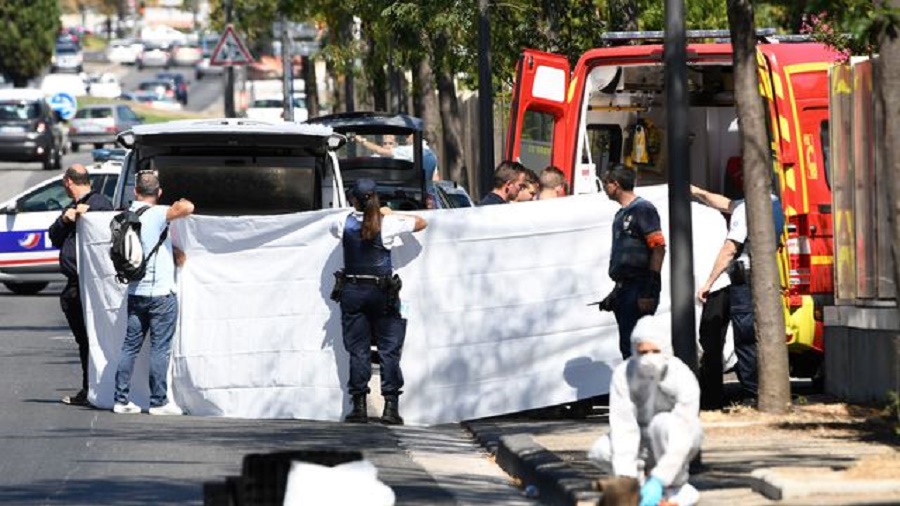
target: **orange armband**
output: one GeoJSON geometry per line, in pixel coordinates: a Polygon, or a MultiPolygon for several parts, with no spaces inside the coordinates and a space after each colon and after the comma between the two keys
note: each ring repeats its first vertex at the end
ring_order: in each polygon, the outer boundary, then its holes
{"type": "Polygon", "coordinates": [[[665,239],[661,231],[657,231],[647,235],[645,238],[647,244],[650,249],[654,249],[654,248],[666,245],[665,239]]]}

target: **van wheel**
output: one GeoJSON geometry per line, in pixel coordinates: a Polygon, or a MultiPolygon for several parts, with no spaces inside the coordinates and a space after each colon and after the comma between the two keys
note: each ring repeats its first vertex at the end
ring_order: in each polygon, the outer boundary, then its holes
{"type": "Polygon", "coordinates": [[[102,149],[104,146],[104,144],[102,143],[95,143],[94,146],[95,149],[102,149]]]}
{"type": "Polygon", "coordinates": [[[32,295],[36,294],[48,286],[49,282],[26,282],[22,283],[8,282],[3,282],[7,289],[18,295],[32,295]]]}
{"type": "Polygon", "coordinates": [[[71,152],[78,152],[80,147],[81,146],[77,143],[70,143],[70,146],[71,152]]]}
{"type": "Polygon", "coordinates": [[[54,158],[55,160],[54,151],[56,150],[51,150],[47,155],[42,161],[42,166],[43,170],[54,170],[54,158]]]}

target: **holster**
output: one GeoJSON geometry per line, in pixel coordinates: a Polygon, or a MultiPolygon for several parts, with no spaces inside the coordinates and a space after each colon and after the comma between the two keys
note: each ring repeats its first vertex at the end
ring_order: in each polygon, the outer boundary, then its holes
{"type": "Polygon", "coordinates": [[[400,292],[402,288],[402,281],[399,275],[395,274],[388,280],[387,293],[387,305],[388,309],[399,313],[400,309],[400,292]]]}
{"type": "Polygon", "coordinates": [[[729,266],[727,271],[732,285],[738,286],[748,284],[750,281],[750,274],[749,269],[746,268],[742,262],[737,261],[733,261],[729,266]]]}
{"type": "Polygon", "coordinates": [[[343,270],[338,270],[333,273],[335,279],[335,283],[330,295],[331,300],[337,302],[341,302],[342,295],[346,281],[346,278],[343,270]]]}

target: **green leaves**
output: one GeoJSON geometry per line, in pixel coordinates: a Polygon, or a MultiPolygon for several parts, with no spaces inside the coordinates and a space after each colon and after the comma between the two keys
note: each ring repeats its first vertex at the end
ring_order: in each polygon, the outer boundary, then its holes
{"type": "Polygon", "coordinates": [[[17,86],[23,86],[29,79],[39,76],[49,64],[55,47],[56,36],[60,26],[60,13],[58,0],[3,0],[0,4],[0,17],[4,22],[5,27],[0,32],[0,71],[9,75],[17,86]]]}

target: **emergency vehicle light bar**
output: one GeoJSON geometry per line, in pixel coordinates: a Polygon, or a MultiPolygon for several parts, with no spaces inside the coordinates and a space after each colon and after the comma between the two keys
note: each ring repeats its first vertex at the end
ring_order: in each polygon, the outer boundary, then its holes
{"type": "MultiPolygon", "coordinates": [[[[601,35],[601,39],[608,41],[637,40],[665,40],[665,31],[622,31],[620,32],[608,32],[601,35]]],[[[726,39],[730,38],[730,31],[726,30],[688,30],[686,33],[686,39],[726,39]]],[[[775,28],[763,28],[756,31],[757,37],[770,37],[776,34],[775,28]]]]}

